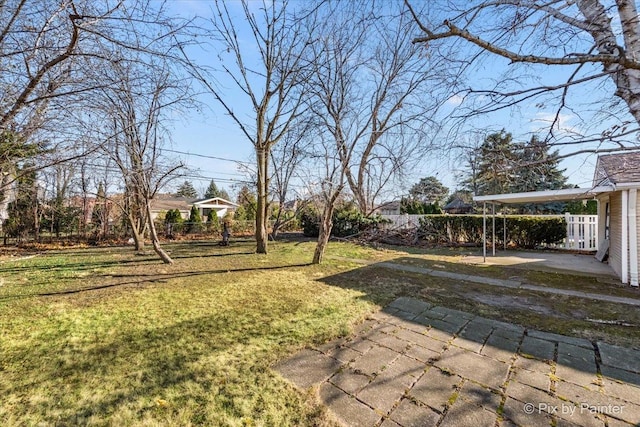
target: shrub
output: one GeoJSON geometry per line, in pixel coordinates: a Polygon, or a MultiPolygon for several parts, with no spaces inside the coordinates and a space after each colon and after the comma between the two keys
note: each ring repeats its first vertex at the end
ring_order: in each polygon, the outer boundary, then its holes
{"type": "Polygon", "coordinates": [[[206,223],[208,231],[212,233],[218,233],[220,230],[220,221],[219,219],[216,211],[212,209],[208,214],[207,217],[207,223],[206,223]]]}
{"type": "Polygon", "coordinates": [[[299,212],[299,221],[303,231],[303,235],[309,237],[317,237],[319,233],[320,214],[317,209],[311,206],[307,206],[299,212]]]}
{"type": "Polygon", "coordinates": [[[175,208],[174,210],[170,210],[166,212],[165,216],[166,234],[168,235],[172,235],[175,233],[180,233],[183,228],[183,219],[179,210],[175,208]]]}
{"type": "MultiPolygon", "coordinates": [[[[427,242],[434,244],[458,244],[462,243],[481,244],[482,240],[483,220],[482,216],[472,215],[428,215],[420,218],[419,231],[427,242]]],[[[563,217],[548,217],[512,216],[506,218],[507,236],[508,243],[513,242],[516,246],[524,248],[534,248],[542,244],[553,244],[560,243],[566,236],[566,223],[563,217]]],[[[496,218],[496,242],[504,243],[504,227],[502,218],[496,218]]],[[[492,218],[487,217],[487,229],[490,234],[492,218]]]]}
{"type": "MultiPolygon", "coordinates": [[[[379,224],[386,221],[379,215],[368,217],[364,215],[351,203],[347,203],[336,206],[332,218],[333,225],[331,235],[339,237],[347,237],[377,226],[379,224]]],[[[320,214],[315,208],[307,207],[300,213],[300,223],[303,229],[303,234],[308,237],[317,237],[319,233],[320,214]]]]}

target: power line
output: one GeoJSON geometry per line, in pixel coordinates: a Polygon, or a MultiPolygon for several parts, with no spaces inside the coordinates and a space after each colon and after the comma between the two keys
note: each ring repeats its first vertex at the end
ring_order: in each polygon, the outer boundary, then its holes
{"type": "MultiPolygon", "coordinates": [[[[195,173],[180,174],[174,179],[187,178],[202,181],[214,180],[215,182],[231,184],[252,184],[253,182],[245,180],[240,179],[230,178],[211,176],[195,173]]],[[[122,173],[120,169],[114,166],[102,165],[98,164],[86,163],[84,165],[90,170],[97,172],[104,172],[104,171],[118,174],[122,173]]],[[[243,175],[238,174],[239,177],[243,175]]]]}
{"type": "Polygon", "coordinates": [[[185,152],[176,150],[166,149],[161,150],[163,151],[185,155],[198,157],[211,159],[231,162],[243,165],[244,166],[251,165],[250,162],[239,161],[239,160],[220,157],[207,155],[196,153],[185,152]]]}

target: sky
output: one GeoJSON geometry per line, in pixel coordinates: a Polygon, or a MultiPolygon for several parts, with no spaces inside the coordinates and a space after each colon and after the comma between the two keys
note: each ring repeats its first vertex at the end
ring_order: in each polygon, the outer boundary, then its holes
{"type": "MultiPolygon", "coordinates": [[[[232,194],[236,192],[240,185],[250,179],[247,172],[251,170],[254,159],[253,147],[236,125],[223,111],[210,94],[205,93],[199,96],[204,107],[199,111],[190,111],[174,125],[172,154],[181,158],[190,168],[188,176],[176,182],[176,187],[186,179],[190,180],[200,192],[204,192],[211,179],[232,194]]],[[[500,111],[467,121],[465,125],[470,131],[479,128],[496,131],[503,129],[514,134],[516,140],[528,140],[532,133],[547,126],[554,112],[549,106],[532,101],[521,103],[517,109],[500,111]]],[[[435,176],[453,191],[458,185],[457,179],[463,168],[458,155],[448,156],[434,153],[432,157],[424,159],[406,180],[406,185],[393,191],[399,196],[406,193],[411,184],[426,176],[435,176]]],[[[591,154],[568,158],[560,162],[570,183],[582,187],[590,186],[597,156],[591,154]]],[[[593,129],[585,129],[583,125],[597,123],[585,106],[585,110],[567,111],[561,114],[559,127],[554,131],[558,136],[569,135],[573,132],[587,132],[599,131],[597,126],[593,129]]],[[[209,16],[213,3],[209,0],[173,0],[171,6],[175,13],[187,17],[196,15],[209,16]]],[[[475,83],[492,81],[508,67],[506,61],[494,59],[478,63],[475,72],[475,83]]],[[[612,85],[606,84],[579,90],[583,93],[573,93],[579,104],[588,105],[597,92],[613,92],[612,85]]],[[[217,60],[214,54],[192,49],[192,60],[214,66],[217,60]]],[[[552,82],[562,78],[564,72],[548,67],[542,71],[542,80],[552,82]]],[[[221,84],[228,89],[228,97],[234,101],[245,99],[229,81],[220,80],[221,84]]],[[[452,94],[445,107],[453,110],[460,107],[462,99],[459,95],[452,94]]],[[[230,8],[239,6],[234,2],[227,2],[230,8]]],[[[612,123],[597,124],[603,129],[612,123]]],[[[568,149],[561,149],[560,154],[568,153],[568,149]]],[[[262,2],[252,2],[257,8],[262,2]]],[[[245,110],[244,114],[250,115],[250,110],[245,110]]],[[[243,104],[236,104],[241,109],[243,104]]],[[[246,43],[251,43],[248,37],[246,43]]]]}

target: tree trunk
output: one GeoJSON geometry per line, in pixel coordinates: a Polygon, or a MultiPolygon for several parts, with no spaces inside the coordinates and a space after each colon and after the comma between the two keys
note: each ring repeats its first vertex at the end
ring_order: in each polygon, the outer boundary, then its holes
{"type": "Polygon", "coordinates": [[[135,247],[136,252],[140,252],[144,251],[144,231],[137,220],[133,218],[129,212],[126,217],[133,236],[135,247]]]}
{"type": "Polygon", "coordinates": [[[275,241],[277,238],[280,228],[285,224],[286,220],[284,221],[282,220],[284,205],[283,203],[279,203],[277,216],[272,226],[271,233],[271,238],[275,241]]]}
{"type": "MultiPolygon", "coordinates": [[[[616,37],[612,29],[611,19],[606,9],[600,1],[582,0],[576,3],[589,26],[589,31],[595,42],[599,53],[617,55],[621,54],[616,37]]],[[[604,70],[608,72],[616,87],[616,95],[624,100],[636,121],[640,124],[640,70],[628,68],[614,62],[604,65],[604,70]]],[[[624,33],[624,38],[627,54],[633,57],[640,49],[640,35],[637,24],[637,11],[633,1],[619,3],[619,15],[624,33]]]]}
{"type": "Polygon", "coordinates": [[[135,245],[135,248],[136,252],[143,252],[145,247],[144,240],[144,236],[139,233],[133,226],[132,228],[132,232],[135,245]]]}
{"type": "Polygon", "coordinates": [[[320,224],[319,230],[319,234],[317,244],[314,253],[312,264],[319,264],[322,262],[327,245],[330,237],[333,224],[332,221],[332,216],[334,208],[333,203],[327,203],[324,209],[320,224]]]}
{"type": "Polygon", "coordinates": [[[173,264],[173,261],[169,255],[161,248],[154,222],[151,215],[151,210],[150,205],[147,199],[147,217],[150,234],[151,239],[154,250],[163,262],[167,264],[173,264]]]}
{"type": "Polygon", "coordinates": [[[268,190],[268,149],[267,148],[256,149],[258,170],[257,183],[257,196],[256,219],[255,235],[256,241],[256,253],[267,254],[267,248],[268,239],[267,228],[267,212],[268,204],[267,200],[268,190]]]}

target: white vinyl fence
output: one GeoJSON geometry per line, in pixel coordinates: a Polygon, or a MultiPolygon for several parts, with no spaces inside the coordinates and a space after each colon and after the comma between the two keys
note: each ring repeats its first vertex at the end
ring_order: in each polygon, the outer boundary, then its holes
{"type": "Polygon", "coordinates": [[[419,219],[425,215],[416,215],[402,214],[400,215],[380,215],[385,219],[391,221],[388,223],[382,224],[382,228],[386,230],[389,229],[410,229],[420,226],[419,219]]]}
{"type": "MultiPolygon", "coordinates": [[[[598,215],[573,215],[566,213],[565,218],[567,225],[567,231],[564,243],[564,248],[571,250],[597,251],[598,247],[598,215]]],[[[419,218],[425,215],[413,215],[403,214],[401,215],[382,215],[382,217],[390,221],[390,223],[384,224],[382,229],[407,229],[414,228],[419,226],[419,218]]]]}
{"type": "Polygon", "coordinates": [[[596,251],[598,248],[598,215],[571,215],[567,213],[565,217],[567,224],[567,234],[565,240],[565,249],[596,251]]]}

